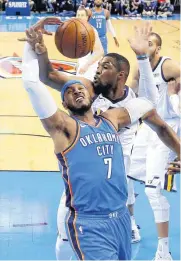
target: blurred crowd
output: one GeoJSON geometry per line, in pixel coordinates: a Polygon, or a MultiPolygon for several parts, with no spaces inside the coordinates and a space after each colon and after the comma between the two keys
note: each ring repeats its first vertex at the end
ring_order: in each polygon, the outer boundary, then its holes
{"type": "MultiPolygon", "coordinates": [[[[149,16],[147,17],[158,16],[165,17],[172,16],[174,9],[174,3],[169,0],[104,0],[103,7],[109,10],[113,14],[124,16],[149,16]]],[[[54,13],[54,14],[59,13],[66,16],[71,16],[75,15],[76,10],[81,3],[81,0],[29,0],[29,4],[32,12],[39,12],[39,13],[43,12],[54,13]]],[[[8,0],[0,0],[0,10],[4,11],[6,7],[8,0]]],[[[88,0],[86,6],[92,8],[94,5],[94,0],[88,0]]]]}
{"type": "Polygon", "coordinates": [[[112,14],[116,14],[124,16],[146,16],[150,17],[155,16],[162,16],[164,17],[173,15],[174,7],[171,3],[170,0],[115,0],[117,1],[111,0],[104,0],[104,7],[109,10],[112,14]]]}

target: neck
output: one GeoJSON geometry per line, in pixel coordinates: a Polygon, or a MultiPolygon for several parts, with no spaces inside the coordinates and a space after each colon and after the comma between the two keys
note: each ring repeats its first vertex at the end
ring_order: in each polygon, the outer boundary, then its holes
{"type": "Polygon", "coordinates": [[[122,98],[124,96],[125,90],[125,83],[124,85],[120,87],[113,90],[110,90],[109,95],[108,93],[108,98],[112,100],[116,100],[122,98]]]}
{"type": "Polygon", "coordinates": [[[160,58],[159,54],[158,56],[157,56],[150,60],[151,67],[152,69],[155,68],[155,67],[157,64],[160,58]]]}
{"type": "Polygon", "coordinates": [[[85,113],[84,115],[80,115],[74,114],[73,116],[82,121],[88,124],[93,125],[94,125],[95,127],[96,123],[94,116],[92,112],[92,109],[88,110],[90,111],[85,112],[85,113]]]}
{"type": "Polygon", "coordinates": [[[95,6],[96,11],[101,11],[102,10],[102,6],[99,7],[95,6]]]}

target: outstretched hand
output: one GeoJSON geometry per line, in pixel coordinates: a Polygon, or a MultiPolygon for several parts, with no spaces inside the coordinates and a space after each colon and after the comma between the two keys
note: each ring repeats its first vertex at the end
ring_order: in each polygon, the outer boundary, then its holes
{"type": "Polygon", "coordinates": [[[37,54],[41,54],[45,52],[46,52],[46,47],[43,40],[43,36],[41,31],[37,31],[36,33],[33,28],[29,28],[31,29],[26,30],[26,37],[27,35],[26,41],[30,44],[32,48],[37,54]]]}
{"type": "Polygon", "coordinates": [[[32,26],[32,27],[35,32],[40,31],[41,31],[42,34],[52,35],[52,33],[48,31],[43,27],[46,25],[61,25],[59,24],[64,23],[57,17],[49,17],[41,19],[36,23],[36,24],[32,26]]]}
{"type": "MultiPolygon", "coordinates": [[[[59,25],[64,22],[60,22],[62,21],[57,17],[49,17],[41,19],[29,29],[27,30],[33,29],[34,32],[38,32],[38,31],[42,33],[42,34],[51,35],[52,35],[52,33],[45,29],[44,26],[47,25],[59,25]]],[[[18,38],[19,41],[27,41],[27,38],[25,37],[21,38],[18,38]]]]}
{"type": "Polygon", "coordinates": [[[134,36],[128,38],[128,43],[129,41],[130,46],[137,56],[138,55],[143,55],[147,54],[148,50],[148,39],[152,31],[152,27],[150,23],[151,22],[147,22],[142,25],[134,27],[134,36]]]}

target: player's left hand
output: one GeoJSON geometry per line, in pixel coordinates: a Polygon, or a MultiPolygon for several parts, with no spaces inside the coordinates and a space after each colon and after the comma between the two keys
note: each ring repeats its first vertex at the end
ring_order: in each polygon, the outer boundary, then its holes
{"type": "Polygon", "coordinates": [[[116,46],[119,47],[119,43],[116,37],[114,37],[114,41],[116,46]]]}
{"type": "Polygon", "coordinates": [[[130,46],[137,56],[138,55],[144,55],[148,53],[148,39],[152,31],[152,27],[150,23],[151,22],[144,22],[144,24],[139,26],[136,26],[135,25],[134,30],[135,35],[130,38],[128,38],[128,39],[130,46]]]}
{"type": "Polygon", "coordinates": [[[181,161],[173,161],[175,162],[170,162],[168,168],[168,174],[172,174],[172,175],[176,174],[180,174],[181,168],[181,161]]]}

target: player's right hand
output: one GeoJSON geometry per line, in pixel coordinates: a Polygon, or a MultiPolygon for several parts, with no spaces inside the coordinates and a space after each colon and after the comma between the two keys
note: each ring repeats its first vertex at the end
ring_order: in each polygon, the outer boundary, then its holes
{"type": "Polygon", "coordinates": [[[47,50],[43,40],[42,32],[41,31],[37,31],[37,32],[32,29],[34,28],[29,28],[31,29],[26,30],[27,41],[31,46],[34,51],[38,54],[42,54],[46,52],[47,50]]]}
{"type": "MultiPolygon", "coordinates": [[[[45,29],[44,26],[47,25],[61,25],[59,24],[64,23],[57,17],[49,17],[41,19],[40,19],[37,23],[27,30],[33,29],[34,32],[38,32],[39,30],[42,34],[51,35],[52,35],[52,33],[45,29]]],[[[25,37],[21,37],[23,38],[18,38],[18,41],[27,41],[29,40],[25,37]]]]}
{"type": "Polygon", "coordinates": [[[137,56],[138,55],[144,55],[148,53],[148,47],[149,49],[148,43],[148,39],[152,31],[152,27],[150,23],[150,22],[145,22],[141,25],[137,26],[134,27],[134,30],[135,34],[131,37],[128,39],[130,46],[137,56]]]}
{"type": "Polygon", "coordinates": [[[61,22],[60,18],[56,17],[47,17],[42,19],[41,19],[34,25],[32,27],[35,32],[40,31],[44,34],[51,35],[52,35],[52,33],[48,31],[43,27],[46,25],[59,25],[64,22],[61,22]]]}
{"type": "Polygon", "coordinates": [[[47,18],[40,19],[37,23],[32,26],[32,27],[35,32],[40,31],[42,32],[42,34],[52,35],[52,33],[48,31],[43,27],[46,25],[59,25],[64,22],[61,22],[60,18],[56,17],[45,17],[47,18]]]}

